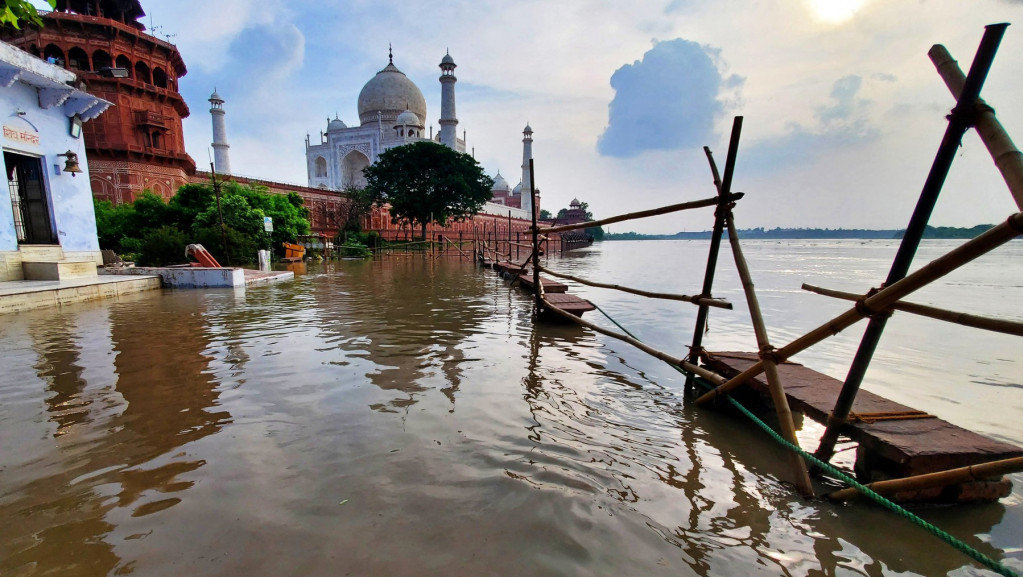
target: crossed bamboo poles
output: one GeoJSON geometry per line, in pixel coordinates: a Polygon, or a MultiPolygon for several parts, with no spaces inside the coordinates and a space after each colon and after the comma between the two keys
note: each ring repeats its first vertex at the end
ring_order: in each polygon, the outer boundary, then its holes
{"type": "MultiPolygon", "coordinates": [[[[739,387],[765,372],[783,438],[798,447],[794,423],[776,365],[866,318],[872,319],[816,454],[824,461],[830,460],[839,431],[845,423],[886,318],[894,309],[1017,336],[1023,335],[1023,323],[987,318],[904,302],[902,298],[1023,234],[1023,157],[996,118],[993,110],[978,95],[1007,24],[988,25],[968,77],[964,75],[945,48],[936,44],[928,54],[957,103],[944,138],[886,285],[868,295],[857,295],[804,285],[804,289],[828,296],[857,301],[855,306],[777,350],[771,345],[755,293],[755,287],[738,239],[732,209],[743,194],[730,192],[742,118],[735,118],[723,179],[719,175],[711,151],[705,148],[718,195],[714,197],[577,224],[540,228],[533,217],[533,250],[527,262],[532,262],[537,311],[546,310],[605,335],[622,340],[693,375],[700,376],[716,386],[695,401],[702,405],[739,387]],[[716,205],[715,221],[703,290],[699,295],[671,295],[589,281],[553,271],[539,264],[539,235],[592,227],[645,217],[716,205]],[[1020,212],[1009,216],[1005,221],[911,274],[906,274],[952,160],[967,128],[976,128],[1007,185],[1020,212]],[[655,298],[664,298],[693,303],[700,307],[690,355],[683,360],[630,337],[601,327],[564,311],[546,301],[539,275],[541,271],[585,284],[655,298]],[[707,307],[731,308],[730,304],[710,296],[720,236],[725,228],[749,308],[761,360],[729,380],[697,364],[707,307]]],[[[886,482],[885,490],[906,486],[921,487],[949,483],[951,471],[886,482]]],[[[807,466],[797,454],[791,453],[791,466],[795,484],[803,495],[813,495],[807,466]]],[[[1009,472],[1023,469],[1020,458],[990,464],[985,470],[1009,472]]],[[[955,473],[961,477],[977,474],[973,470],[955,473]]],[[[534,165],[530,159],[531,182],[534,165]]]]}

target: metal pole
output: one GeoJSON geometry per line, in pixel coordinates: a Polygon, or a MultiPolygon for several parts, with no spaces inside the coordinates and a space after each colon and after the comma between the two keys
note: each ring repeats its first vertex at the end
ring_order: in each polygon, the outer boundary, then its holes
{"type": "MultiPolygon", "coordinates": [[[[720,202],[716,209],[714,224],[701,295],[707,297],[711,295],[715,272],[723,231],[726,212],[724,204],[729,194],[743,119],[742,115],[734,118],[726,161],[724,179],[720,179],[717,172],[717,168],[713,161],[709,149],[705,148],[709,159],[720,202]]],[[[698,364],[702,343],[703,334],[705,329],[709,310],[708,306],[701,304],[698,309],[692,344],[690,348],[689,363],[698,364]]],[[[686,377],[685,390],[689,392],[693,392],[693,376],[686,377]]]]}
{"type": "Polygon", "coordinates": [[[211,161],[210,165],[211,169],[211,180],[215,195],[218,212],[222,242],[222,246],[224,251],[225,263],[229,266],[231,266],[231,260],[229,255],[227,238],[226,235],[226,226],[224,222],[221,205],[220,190],[219,185],[216,179],[216,175],[213,162],[211,161]]]}
{"type": "MultiPolygon", "coordinates": [[[[949,123],[885,283],[888,286],[904,278],[907,274],[952,163],[961,144],[962,137],[972,124],[975,105],[1008,23],[985,26],[985,32],[957,103],[949,117],[949,123]]],[[[870,362],[882,335],[887,319],[884,314],[870,318],[864,334],[815,455],[823,461],[829,461],[833,455],[841,426],[848,417],[870,362]]]]}

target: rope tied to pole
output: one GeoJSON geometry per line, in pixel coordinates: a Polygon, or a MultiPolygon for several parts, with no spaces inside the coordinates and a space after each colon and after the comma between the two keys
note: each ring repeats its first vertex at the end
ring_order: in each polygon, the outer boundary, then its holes
{"type": "Polygon", "coordinates": [[[862,317],[872,319],[886,319],[892,316],[893,312],[892,308],[887,308],[876,310],[870,307],[866,304],[866,300],[872,297],[881,291],[885,285],[879,288],[871,288],[862,298],[855,300],[854,307],[857,313],[862,317]]]}
{"type": "Polygon", "coordinates": [[[777,349],[770,345],[766,345],[759,348],[758,355],[761,361],[768,361],[772,362],[776,365],[784,364],[784,359],[777,354],[777,349]]]}
{"type": "MultiPolygon", "coordinates": [[[[860,483],[828,462],[823,461],[783,438],[778,432],[729,395],[724,398],[774,440],[786,449],[795,453],[811,464],[848,485],[879,505],[912,523],[984,566],[1005,577],[1021,577],[1019,573],[996,560],[989,557],[953,535],[930,523],[874,491],[869,487],[860,483]]],[[[597,309],[610,321],[635,340],[642,342],[606,312],[598,306],[597,309]]],[[[707,390],[714,386],[702,378],[694,377],[696,383],[707,390]]],[[[671,363],[672,368],[684,374],[689,374],[685,368],[671,363]]]]}

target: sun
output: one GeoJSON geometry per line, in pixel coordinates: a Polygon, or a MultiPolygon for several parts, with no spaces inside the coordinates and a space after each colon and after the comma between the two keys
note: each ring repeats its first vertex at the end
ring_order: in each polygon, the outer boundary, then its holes
{"type": "Polygon", "coordinates": [[[850,19],[865,5],[867,0],[809,0],[811,11],[818,20],[831,24],[838,24],[846,22],[850,19]]]}

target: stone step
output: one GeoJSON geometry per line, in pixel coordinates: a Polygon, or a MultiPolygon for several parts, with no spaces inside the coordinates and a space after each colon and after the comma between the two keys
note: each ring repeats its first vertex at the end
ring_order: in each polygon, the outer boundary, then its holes
{"type": "Polygon", "coordinates": [[[58,262],[64,260],[64,254],[61,245],[38,245],[20,244],[18,250],[22,261],[41,262],[58,262]]]}
{"type": "Polygon", "coordinates": [[[83,261],[60,260],[55,262],[23,261],[22,268],[25,280],[63,280],[75,278],[97,277],[97,269],[96,262],[91,260],[83,261]]]}

